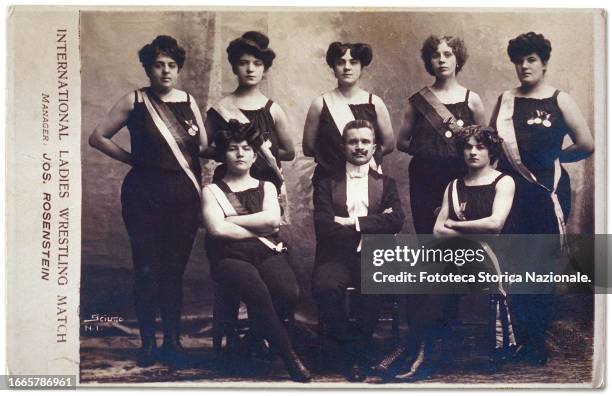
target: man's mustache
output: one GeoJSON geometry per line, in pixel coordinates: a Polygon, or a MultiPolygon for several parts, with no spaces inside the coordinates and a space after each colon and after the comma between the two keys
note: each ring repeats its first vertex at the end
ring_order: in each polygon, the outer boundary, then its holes
{"type": "Polygon", "coordinates": [[[352,152],[352,155],[366,155],[368,154],[368,150],[361,149],[357,149],[352,152]]]}

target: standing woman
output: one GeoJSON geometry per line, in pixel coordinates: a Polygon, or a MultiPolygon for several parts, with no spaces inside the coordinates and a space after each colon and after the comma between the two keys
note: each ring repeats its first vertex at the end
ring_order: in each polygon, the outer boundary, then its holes
{"type": "MultiPolygon", "coordinates": [[[[267,36],[259,32],[249,31],[231,42],[227,48],[228,60],[238,81],[238,87],[229,95],[222,98],[208,110],[205,125],[208,136],[208,141],[213,142],[215,134],[221,130],[226,130],[230,120],[234,119],[243,124],[251,123],[263,133],[264,143],[258,150],[256,161],[251,169],[251,175],[258,179],[271,182],[275,185],[283,203],[284,217],[288,219],[284,181],[281,169],[281,161],[292,161],[295,156],[294,146],[290,133],[290,126],[286,115],[281,106],[271,100],[261,92],[260,85],[267,71],[271,66],[276,55],[269,46],[269,40],[267,36]]],[[[221,180],[226,171],[226,166],[222,164],[215,169],[213,181],[221,180]]],[[[215,153],[211,146],[207,156],[213,158],[215,153]]]]}
{"type": "Polygon", "coordinates": [[[484,125],[486,121],[483,104],[478,94],[460,85],[456,76],[462,69],[468,57],[467,50],[462,38],[451,36],[432,36],[425,40],[421,52],[422,59],[427,72],[436,78],[434,83],[418,92],[410,98],[406,112],[404,124],[400,130],[397,145],[398,150],[413,155],[409,168],[410,201],[415,229],[418,234],[432,234],[436,218],[436,209],[441,205],[445,188],[451,180],[461,177],[465,172],[465,165],[460,153],[456,149],[456,136],[462,127],[475,124],[484,125]]]}
{"type": "MultiPolygon", "coordinates": [[[[575,162],[587,157],[593,152],[594,144],[589,128],[577,105],[569,95],[546,83],[545,76],[552,48],[550,41],[540,34],[528,32],[509,41],[507,52],[515,67],[520,86],[505,92],[500,96],[490,123],[495,126],[504,140],[504,155],[500,161],[499,169],[512,175],[517,183],[515,201],[511,216],[512,232],[520,234],[564,234],[566,221],[571,207],[571,193],[569,175],[561,166],[561,162],[575,162]],[[568,133],[573,143],[566,148],[562,148],[563,140],[568,133]]],[[[550,320],[551,295],[515,295],[512,299],[515,310],[517,331],[526,359],[536,364],[546,364],[545,332],[550,320]]],[[[536,258],[534,265],[545,265],[554,261],[554,256],[536,258]]]]}
{"type": "Polygon", "coordinates": [[[346,43],[334,42],[329,45],[326,56],[326,62],[332,70],[337,81],[337,88],[316,98],[311,105],[306,118],[303,135],[303,149],[304,155],[314,157],[317,164],[312,179],[313,183],[317,183],[320,177],[332,174],[345,168],[345,161],[342,149],[342,131],[348,122],[356,119],[369,120],[376,128],[375,134],[381,138],[381,143],[374,156],[371,164],[372,168],[380,171],[383,156],[393,151],[393,132],[388,110],[381,98],[360,88],[359,83],[363,69],[369,65],[373,56],[371,46],[361,43],[346,43]]]}
{"type": "Polygon", "coordinates": [[[95,129],[89,139],[90,145],[112,158],[132,167],[122,185],[122,214],[130,238],[134,268],[134,287],[135,305],[142,345],[137,358],[138,365],[143,367],[153,365],[157,357],[156,349],[155,324],[157,310],[160,310],[164,335],[161,357],[168,364],[177,364],[184,360],[185,354],[180,342],[180,327],[182,296],[182,278],[197,230],[200,206],[200,173],[199,153],[208,146],[201,115],[193,96],[174,87],[186,58],[184,49],[171,36],[159,36],[139,50],[139,58],[150,81],[150,86],[129,93],[120,99],[95,129]],[[126,151],[115,143],[111,138],[125,126],[130,130],[131,152],[126,151]]]}
{"type": "Polygon", "coordinates": [[[299,382],[309,382],[310,374],[293,350],[290,339],[280,318],[293,311],[293,306],[297,303],[299,290],[295,276],[286,259],[286,248],[278,239],[278,230],[280,223],[280,209],[275,186],[270,182],[259,180],[250,175],[250,170],[257,159],[257,151],[265,140],[261,132],[252,124],[242,124],[232,119],[227,129],[216,133],[215,145],[216,159],[224,162],[226,169],[222,178],[205,187],[203,191],[203,218],[207,230],[206,241],[206,252],[211,264],[211,276],[225,292],[245,302],[253,330],[261,337],[268,340],[283,359],[292,379],[299,382]]]}

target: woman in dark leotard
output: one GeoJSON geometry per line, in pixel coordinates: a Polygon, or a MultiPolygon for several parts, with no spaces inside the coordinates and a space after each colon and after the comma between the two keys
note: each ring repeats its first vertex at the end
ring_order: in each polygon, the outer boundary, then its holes
{"type": "MultiPolygon", "coordinates": [[[[460,178],[450,181],[445,190],[440,211],[437,217],[433,233],[437,236],[459,236],[465,234],[498,234],[503,230],[512,206],[515,187],[513,178],[496,170],[494,165],[502,151],[501,140],[495,130],[477,125],[465,127],[455,139],[467,170],[467,174],[460,178]],[[453,197],[457,198],[455,206],[453,197]]],[[[419,302],[420,310],[428,311],[412,322],[410,337],[408,343],[397,347],[377,367],[378,372],[387,377],[394,375],[396,380],[413,381],[429,375],[435,370],[436,366],[431,360],[431,335],[439,321],[449,319],[441,317],[449,310],[442,309],[448,302],[445,295],[415,295],[413,300],[419,302]],[[412,357],[407,362],[403,361],[404,356],[412,357]],[[396,374],[402,371],[402,362],[406,372],[396,374]]],[[[474,273],[491,270],[488,266],[476,269],[472,267],[464,270],[474,273]]],[[[509,343],[514,344],[513,334],[509,343]]],[[[505,305],[505,299],[500,301],[505,305]]]]}
{"type": "MultiPolygon", "coordinates": [[[[510,60],[514,63],[520,86],[501,95],[492,116],[491,125],[495,126],[504,140],[505,155],[500,160],[499,169],[513,175],[517,184],[515,201],[510,220],[512,234],[555,234],[564,233],[565,223],[569,215],[571,193],[569,176],[559,163],[578,161],[587,157],[593,152],[594,144],[589,128],[578,107],[569,94],[560,91],[546,83],[545,76],[552,48],[550,42],[543,35],[530,32],[510,40],[507,50],[510,60]],[[562,149],[563,140],[568,133],[574,144],[562,149]],[[537,179],[536,184],[529,173],[537,179]]],[[[517,335],[521,344],[521,355],[534,364],[546,364],[545,332],[551,317],[551,294],[511,296],[516,317],[517,335]]],[[[548,256],[536,258],[533,264],[535,268],[553,264],[555,257],[548,256]]]]}
{"type": "MultiPolygon", "coordinates": [[[[283,185],[283,178],[278,172],[281,168],[281,161],[290,161],[294,159],[294,146],[291,138],[290,127],[287,117],[281,106],[271,100],[261,92],[261,82],[267,71],[272,65],[275,55],[274,51],[269,47],[269,38],[260,32],[250,31],[229,43],[227,50],[229,62],[238,81],[238,87],[229,95],[220,100],[208,110],[205,124],[209,141],[213,142],[217,131],[225,129],[230,118],[237,119],[244,123],[249,122],[256,126],[263,134],[265,141],[259,151],[257,160],[252,168],[251,172],[254,177],[265,181],[271,181],[280,193],[283,185]],[[231,111],[239,111],[243,121],[236,116],[232,116],[231,111]]],[[[215,171],[213,180],[219,180],[225,174],[225,165],[220,165],[215,171]]],[[[208,154],[211,158],[214,153],[212,147],[208,154]]]]}
{"type": "Polygon", "coordinates": [[[90,144],[105,154],[132,167],[123,183],[121,197],[123,218],[130,238],[134,269],[134,299],[142,344],[137,361],[139,366],[151,366],[156,360],[155,320],[158,309],[161,313],[164,336],[161,357],[166,362],[172,364],[184,361],[185,355],[180,343],[180,327],[182,296],[182,278],[191,250],[198,226],[200,203],[199,195],[200,171],[199,154],[207,145],[201,114],[195,101],[191,95],[174,87],[185,60],[185,52],[171,36],[158,36],[152,43],[145,46],[139,52],[140,60],[150,80],[150,86],[130,93],[121,98],[96,128],[88,140],[90,144]],[[125,126],[129,129],[131,141],[131,152],[126,152],[111,139],[125,126]]]}
{"type": "MultiPolygon", "coordinates": [[[[413,156],[409,168],[410,199],[414,226],[418,234],[431,234],[436,220],[436,208],[440,207],[445,187],[452,180],[463,175],[465,168],[463,160],[457,151],[453,136],[443,136],[433,128],[412,102],[413,97],[407,107],[404,124],[400,130],[397,143],[397,149],[413,156]]],[[[425,40],[422,49],[422,58],[427,72],[436,78],[429,88],[440,102],[444,104],[457,120],[457,125],[461,127],[476,124],[484,125],[486,121],[482,102],[478,94],[465,88],[458,83],[456,76],[462,69],[467,59],[467,51],[463,41],[459,37],[447,36],[431,36],[425,40]]]]}
{"type": "Polygon", "coordinates": [[[499,234],[503,230],[511,210],[514,196],[515,186],[513,178],[495,169],[494,165],[501,153],[501,147],[502,141],[495,130],[477,125],[465,128],[458,137],[458,143],[462,148],[462,155],[467,168],[467,174],[463,177],[451,181],[445,189],[443,203],[433,231],[436,236],[449,236],[467,234],[499,234]],[[453,205],[455,194],[457,199],[459,209],[453,205]]]}
{"type": "Polygon", "coordinates": [[[203,218],[207,230],[206,241],[206,252],[211,264],[211,276],[227,294],[231,294],[246,304],[253,330],[261,337],[268,340],[283,359],[292,379],[301,382],[309,382],[310,374],[293,350],[290,339],[280,318],[287,312],[293,312],[292,307],[297,303],[299,290],[295,276],[287,261],[284,246],[278,239],[278,230],[280,222],[280,211],[276,189],[272,183],[256,179],[250,175],[250,168],[256,160],[256,151],[265,140],[260,132],[251,124],[241,124],[231,119],[227,130],[218,132],[214,143],[218,159],[223,161],[227,169],[223,178],[203,189],[203,218]]]}
{"type": "Polygon", "coordinates": [[[347,122],[353,119],[362,119],[370,121],[375,127],[377,135],[381,137],[380,148],[374,156],[376,165],[381,165],[383,156],[393,151],[393,132],[388,110],[382,99],[360,88],[359,83],[362,71],[372,60],[372,50],[369,45],[360,43],[348,43],[332,42],[327,50],[326,59],[327,63],[332,70],[337,81],[337,88],[316,98],[309,109],[304,127],[302,148],[305,156],[314,157],[317,163],[312,180],[314,184],[320,177],[340,171],[345,168],[345,161],[342,150],[342,131],[347,122]],[[348,111],[347,117],[335,121],[334,113],[348,111]],[[337,121],[344,125],[338,126],[337,121]]]}

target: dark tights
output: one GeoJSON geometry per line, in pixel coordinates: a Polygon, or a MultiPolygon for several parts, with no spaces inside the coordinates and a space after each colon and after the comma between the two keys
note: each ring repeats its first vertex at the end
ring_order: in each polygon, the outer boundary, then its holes
{"type": "Polygon", "coordinates": [[[287,317],[297,302],[299,294],[299,290],[295,276],[284,255],[276,254],[254,264],[240,259],[228,258],[222,259],[214,264],[211,269],[211,274],[213,278],[221,287],[226,294],[231,294],[245,303],[253,330],[258,336],[267,340],[283,355],[288,354],[291,349],[291,342],[281,319],[287,317]]]}
{"type": "Polygon", "coordinates": [[[150,343],[155,341],[155,321],[158,308],[161,314],[164,333],[164,341],[178,341],[180,334],[180,327],[182,296],[182,278],[192,247],[198,226],[199,199],[196,191],[183,172],[132,170],[125,179],[122,190],[123,217],[130,239],[134,269],[134,293],[136,313],[143,343],[150,343]]]}

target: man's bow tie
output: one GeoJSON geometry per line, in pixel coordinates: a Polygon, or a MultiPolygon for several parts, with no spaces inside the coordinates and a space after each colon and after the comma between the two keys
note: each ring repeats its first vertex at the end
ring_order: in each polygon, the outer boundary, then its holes
{"type": "Polygon", "coordinates": [[[363,171],[361,171],[357,170],[349,172],[348,174],[350,178],[361,178],[366,177],[368,172],[368,168],[367,168],[363,171]]]}

